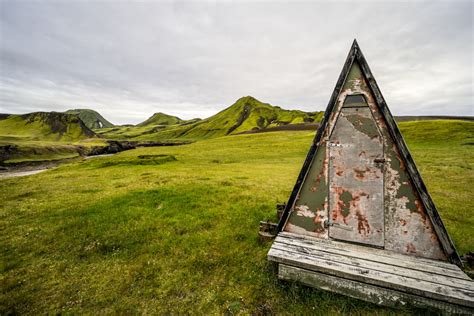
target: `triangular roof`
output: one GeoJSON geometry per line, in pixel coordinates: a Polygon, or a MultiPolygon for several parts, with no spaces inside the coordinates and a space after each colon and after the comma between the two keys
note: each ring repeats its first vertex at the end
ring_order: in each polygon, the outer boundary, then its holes
{"type": "Polygon", "coordinates": [[[442,221],[434,203],[424,183],[404,140],[396,123],[385,101],[365,58],[362,53],[356,40],[354,40],[334,90],[332,94],[327,107],[325,113],[298,177],[283,214],[278,225],[278,231],[282,231],[299,192],[325,130],[328,124],[330,116],[336,106],[338,97],[354,62],[357,62],[363,74],[374,97],[377,106],[386,124],[390,135],[399,151],[400,155],[407,167],[407,171],[425,209],[448,260],[458,266],[462,266],[461,260],[449,235],[442,221]]]}

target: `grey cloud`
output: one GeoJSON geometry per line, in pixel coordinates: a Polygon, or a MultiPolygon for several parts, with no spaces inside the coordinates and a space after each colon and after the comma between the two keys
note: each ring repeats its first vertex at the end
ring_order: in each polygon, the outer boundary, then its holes
{"type": "Polygon", "coordinates": [[[472,1],[440,2],[322,2],[223,2],[123,2],[119,1],[31,2],[2,1],[0,11],[0,112],[16,113],[43,110],[63,110],[80,107],[95,108],[114,123],[136,123],[159,111],[187,118],[210,116],[244,95],[252,95],[271,104],[311,111],[324,109],[332,91],[353,38],[357,38],[393,113],[401,115],[441,114],[456,115],[473,115],[472,56],[472,1]]]}

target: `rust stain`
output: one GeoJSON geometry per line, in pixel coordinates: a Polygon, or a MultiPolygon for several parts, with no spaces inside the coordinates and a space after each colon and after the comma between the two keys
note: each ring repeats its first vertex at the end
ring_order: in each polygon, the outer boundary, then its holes
{"type": "Polygon", "coordinates": [[[426,223],[427,218],[425,212],[424,208],[421,202],[417,199],[414,202],[415,205],[418,213],[420,214],[424,222],[426,223]]]}
{"type": "Polygon", "coordinates": [[[397,160],[399,161],[399,166],[401,171],[405,171],[406,169],[405,165],[401,157],[400,158],[400,154],[394,143],[392,146],[393,147],[393,151],[394,151],[396,155],[395,155],[397,160]]]}
{"type": "Polygon", "coordinates": [[[362,214],[361,214],[360,210],[357,210],[356,214],[358,222],[358,230],[359,234],[363,234],[364,236],[368,236],[370,233],[370,226],[366,216],[362,214]]]}
{"type": "Polygon", "coordinates": [[[320,183],[323,176],[324,176],[325,170],[326,169],[325,166],[327,159],[326,157],[325,160],[323,162],[323,167],[320,172],[319,172],[315,182],[316,186],[318,186],[320,183]]]}
{"type": "Polygon", "coordinates": [[[371,170],[367,167],[366,166],[365,170],[357,169],[359,168],[354,168],[355,178],[361,181],[364,181],[362,180],[366,179],[366,173],[370,171],[371,170]]]}
{"type": "Polygon", "coordinates": [[[316,227],[314,231],[315,233],[320,234],[325,232],[324,223],[324,218],[319,215],[319,211],[318,214],[315,216],[314,221],[316,227]]]}
{"type": "Polygon", "coordinates": [[[414,243],[408,243],[406,246],[406,252],[409,253],[416,253],[416,247],[412,244],[414,243]]]}

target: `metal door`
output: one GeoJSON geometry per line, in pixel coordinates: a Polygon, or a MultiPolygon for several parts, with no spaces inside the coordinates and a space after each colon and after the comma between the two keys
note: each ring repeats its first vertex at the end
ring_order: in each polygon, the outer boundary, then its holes
{"type": "Polygon", "coordinates": [[[379,130],[365,99],[362,95],[347,96],[328,142],[330,162],[329,160],[329,234],[331,238],[382,247],[384,246],[384,219],[383,196],[383,142],[379,130]]]}

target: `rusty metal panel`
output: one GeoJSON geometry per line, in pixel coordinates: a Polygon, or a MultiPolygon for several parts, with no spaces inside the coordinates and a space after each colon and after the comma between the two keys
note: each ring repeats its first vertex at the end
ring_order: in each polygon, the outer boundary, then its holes
{"type": "Polygon", "coordinates": [[[401,159],[399,152],[389,137],[387,139],[387,148],[386,152],[387,160],[385,175],[385,192],[386,226],[385,249],[410,255],[442,260],[446,260],[446,256],[441,247],[438,237],[428,216],[425,208],[413,186],[405,165],[401,159]]]}
{"type": "Polygon", "coordinates": [[[442,249],[437,235],[418,194],[415,189],[412,181],[398,149],[395,144],[394,140],[390,134],[385,120],[376,103],[375,98],[371,91],[358,63],[354,63],[349,72],[338,99],[339,103],[343,102],[347,95],[362,94],[366,99],[372,114],[381,133],[384,146],[384,183],[383,187],[384,193],[384,248],[399,253],[434,259],[447,260],[442,249]]]}
{"type": "Polygon", "coordinates": [[[330,153],[329,168],[329,199],[330,223],[329,234],[331,238],[366,244],[380,247],[384,247],[384,219],[383,196],[383,145],[381,136],[366,102],[364,107],[344,107],[339,115],[328,144],[330,153]]]}
{"type": "Polygon", "coordinates": [[[328,163],[326,149],[324,146],[320,146],[314,157],[310,168],[299,192],[294,206],[284,230],[290,232],[322,238],[327,238],[328,232],[326,228],[328,200],[327,169],[328,163]]]}
{"type": "Polygon", "coordinates": [[[369,69],[361,53],[355,47],[349,55],[330,101],[323,120],[300,173],[281,220],[277,229],[320,238],[334,238],[381,247],[394,252],[433,259],[448,260],[459,264],[458,256],[448,236],[417,170],[369,69]],[[376,142],[382,150],[381,156],[372,152],[366,162],[365,169],[356,156],[362,152],[355,150],[376,142]],[[351,132],[346,131],[346,136],[361,135],[362,141],[357,136],[350,139],[339,139],[339,143],[348,147],[331,146],[336,143],[340,123],[346,128],[351,128],[351,132]],[[341,170],[352,177],[349,184],[347,178],[342,177],[341,170]],[[366,191],[371,191],[371,199],[362,195],[366,191]],[[344,157],[330,160],[329,155],[344,157]],[[347,160],[346,155],[357,155],[347,160]],[[353,179],[361,176],[363,181],[353,179]],[[331,219],[335,225],[331,226],[331,219]]]}

